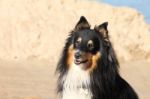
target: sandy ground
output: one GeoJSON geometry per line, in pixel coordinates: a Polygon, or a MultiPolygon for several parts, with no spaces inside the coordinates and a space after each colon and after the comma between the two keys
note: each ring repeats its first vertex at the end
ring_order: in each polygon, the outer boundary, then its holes
{"type": "Polygon", "coordinates": [[[4,62],[0,62],[0,99],[56,99],[55,88],[56,82],[54,75],[54,66],[51,66],[50,62],[44,61],[28,61],[10,62],[11,61],[7,62],[6,61],[4,62]]]}
{"type": "MultiPolygon", "coordinates": [[[[32,60],[34,61],[1,61],[0,64],[0,99],[57,99],[56,92],[56,78],[58,78],[54,75],[55,67],[57,67],[53,65],[52,66],[53,62],[47,61],[38,61],[32,60]]],[[[150,95],[150,71],[149,73],[150,67],[150,63],[143,61],[133,61],[135,62],[131,62],[123,63],[121,65],[121,75],[132,85],[139,95],[140,99],[149,99],[150,95]]]]}

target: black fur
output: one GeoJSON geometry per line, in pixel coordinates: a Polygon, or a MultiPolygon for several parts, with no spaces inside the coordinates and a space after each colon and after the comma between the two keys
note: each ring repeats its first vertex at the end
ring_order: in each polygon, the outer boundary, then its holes
{"type": "Polygon", "coordinates": [[[108,32],[107,27],[108,23],[106,22],[96,27],[92,30],[90,28],[90,26],[85,18],[85,17],[82,16],[77,24],[75,28],[71,33],[66,41],[65,47],[64,48],[56,70],[59,74],[58,85],[58,93],[62,95],[63,87],[62,77],[68,72],[66,60],[67,62],[67,57],[68,47],[74,42],[74,38],[80,31],[85,32],[83,31],[92,31],[94,36],[96,34],[99,40],[99,49],[96,51],[98,51],[102,54],[101,58],[97,61],[97,68],[93,70],[90,74],[90,81],[91,79],[90,89],[93,95],[92,99],[138,99],[138,97],[134,90],[132,88],[119,74],[118,67],[119,69],[119,64],[115,53],[111,43],[109,40],[108,32]]]}

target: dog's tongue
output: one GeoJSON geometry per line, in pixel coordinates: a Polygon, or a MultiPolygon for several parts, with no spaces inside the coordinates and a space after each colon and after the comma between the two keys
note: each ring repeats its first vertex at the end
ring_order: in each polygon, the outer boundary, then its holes
{"type": "Polygon", "coordinates": [[[74,62],[74,63],[78,65],[82,63],[86,63],[87,61],[88,60],[83,61],[75,59],[74,62]]]}
{"type": "Polygon", "coordinates": [[[75,59],[75,64],[79,65],[81,62],[82,61],[76,60],[75,59]]]}

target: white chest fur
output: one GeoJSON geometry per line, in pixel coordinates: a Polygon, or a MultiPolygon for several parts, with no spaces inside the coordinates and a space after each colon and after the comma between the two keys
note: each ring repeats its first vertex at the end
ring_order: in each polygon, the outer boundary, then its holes
{"type": "Polygon", "coordinates": [[[89,89],[80,87],[84,84],[86,86],[88,86],[90,83],[90,77],[88,73],[80,68],[81,67],[74,64],[68,72],[69,73],[65,76],[67,77],[64,77],[64,83],[63,87],[64,87],[62,98],[63,99],[91,99],[92,95],[89,89]]]}

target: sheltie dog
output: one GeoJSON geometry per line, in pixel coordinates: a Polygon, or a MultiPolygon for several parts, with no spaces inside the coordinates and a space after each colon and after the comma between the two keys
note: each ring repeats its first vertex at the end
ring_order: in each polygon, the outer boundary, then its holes
{"type": "Polygon", "coordinates": [[[94,29],[90,29],[90,25],[84,16],[81,16],[81,17],[74,29],[71,32],[69,36],[66,41],[62,54],[58,63],[56,71],[59,75],[58,82],[58,93],[61,99],[138,99],[137,95],[130,85],[120,76],[118,70],[119,64],[117,59],[113,48],[111,43],[109,39],[108,32],[107,28],[108,22],[104,22],[104,23],[98,26],[95,26],[94,29]]]}

